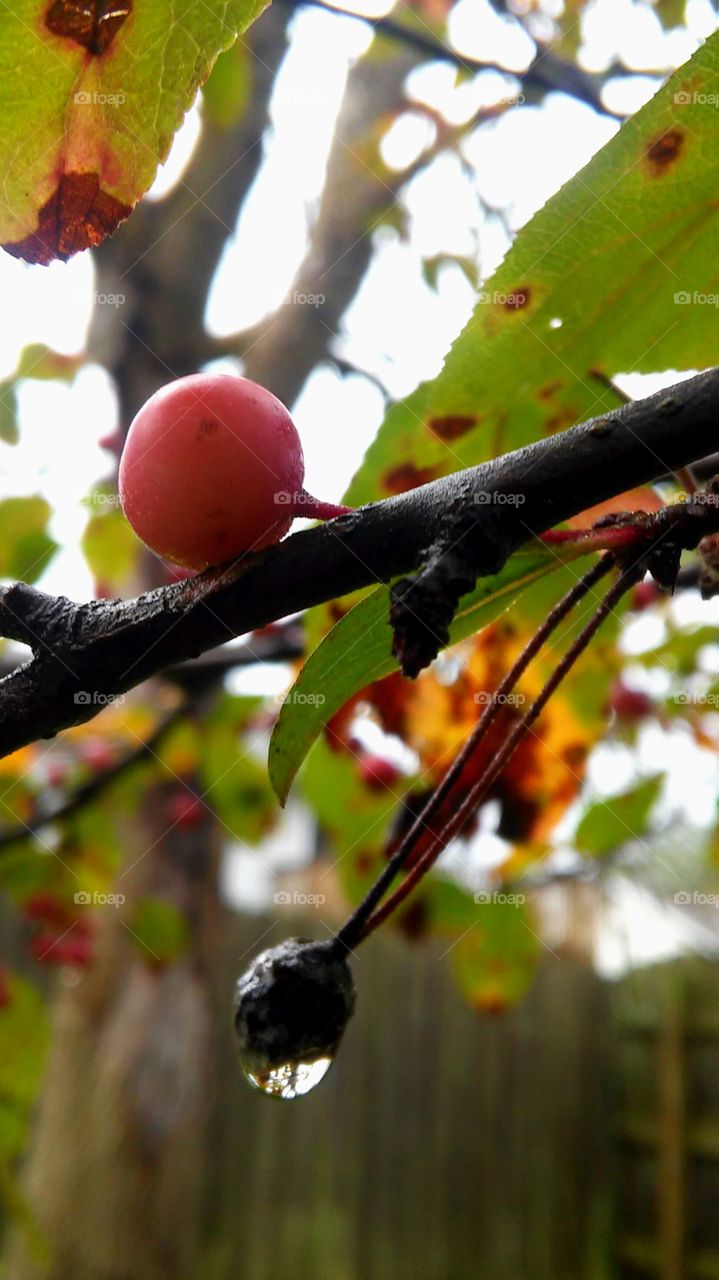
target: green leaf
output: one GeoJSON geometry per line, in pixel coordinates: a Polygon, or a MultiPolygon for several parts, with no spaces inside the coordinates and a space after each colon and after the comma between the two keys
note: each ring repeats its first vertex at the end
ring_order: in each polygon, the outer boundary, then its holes
{"type": "Polygon", "coordinates": [[[410,785],[410,778],[391,790],[374,792],[362,785],[358,773],[356,760],[346,753],[332,751],[324,740],[320,739],[309,754],[302,777],[302,792],[322,830],[330,840],[330,857],[344,893],[350,902],[359,902],[384,865],[383,850],[389,827],[403,793],[410,785]]]}
{"type": "Polygon", "coordinates": [[[261,706],[261,700],[224,695],[200,731],[199,767],[203,802],[235,838],[249,844],[257,843],[272,827],[277,815],[277,805],[263,766],[249,754],[247,742],[242,735],[249,719],[261,706]]]}
{"type": "Polygon", "coordinates": [[[540,941],[522,896],[517,894],[512,902],[510,894],[476,895],[483,899],[476,903],[476,923],[460,938],[450,952],[451,961],[461,992],[480,1012],[498,1012],[515,1003],[523,996],[535,974],[540,952],[540,941]]]}
{"type": "Polygon", "coordinates": [[[51,509],[44,497],[34,496],[8,498],[0,502],[0,577],[32,583],[38,579],[57,550],[57,544],[45,530],[51,514],[51,509]]]}
{"type": "Polygon", "coordinates": [[[58,353],[44,343],[32,343],[25,346],[20,354],[15,375],[15,379],[29,378],[42,381],[55,380],[70,384],[84,361],[84,356],[69,356],[58,353]]]}
{"type": "Polygon", "coordinates": [[[134,940],[149,960],[165,964],[177,959],[186,948],[189,937],[188,925],[184,917],[178,909],[162,899],[147,896],[138,903],[130,924],[130,930],[134,940]]]}
{"type": "Polygon", "coordinates": [[[635,660],[646,666],[662,668],[684,678],[696,670],[699,653],[704,648],[717,643],[717,627],[708,625],[679,630],[673,629],[668,639],[656,647],[639,655],[635,660]]]}
{"type": "Polygon", "coordinates": [[[203,117],[222,130],[230,129],[240,120],[250,99],[252,88],[252,60],[248,46],[239,40],[229,49],[220,55],[203,89],[203,117]]]}
{"type": "Polygon", "coordinates": [[[466,255],[455,255],[447,253],[442,253],[423,259],[422,264],[422,274],[426,284],[436,292],[438,288],[440,273],[443,267],[453,265],[459,267],[467,280],[475,290],[478,286],[478,274],[477,265],[474,259],[466,255]]]}
{"type": "Polygon", "coordinates": [[[111,494],[106,495],[98,491],[88,500],[95,503],[105,500],[105,507],[100,513],[92,515],[86,526],[82,539],[82,548],[89,567],[95,578],[114,589],[127,584],[136,572],[141,544],[116,503],[117,499],[111,494]]]}
{"type": "Polygon", "coordinates": [[[621,794],[591,805],[584,814],[577,829],[574,840],[577,849],[593,856],[605,855],[632,841],[643,837],[647,829],[649,819],[663,782],[663,775],[654,775],[621,794]]]}
{"type": "Polygon", "coordinates": [[[42,343],[33,343],[24,347],[20,354],[15,372],[10,376],[0,382],[0,440],[5,443],[15,445],[19,438],[17,387],[21,379],[50,380],[54,379],[68,383],[72,382],[85,357],[61,355],[42,343]]]}
{"type": "MultiPolygon", "coordinates": [[[[389,589],[381,586],[367,595],[336,624],[306,661],[294,686],[285,699],[271,738],[269,750],[269,777],[278,798],[284,803],[299,766],[324,725],[351,697],[372,682],[399,668],[391,652],[391,631],[389,625],[389,589]]],[[[480,580],[473,591],[463,598],[450,629],[450,644],[455,644],[488,624],[510,605],[527,586],[561,567],[562,562],[552,553],[538,547],[515,554],[497,575],[480,580]]]]}
{"type": "Polygon", "coordinates": [[[5,443],[13,445],[17,444],[19,437],[17,390],[16,377],[11,377],[0,382],[0,440],[5,443]]]}
{"type": "Polygon", "coordinates": [[[713,104],[719,72],[719,34],[714,34],[639,113],[531,219],[480,294],[473,316],[453,346],[438,377],[392,407],[349,490],[346,501],[356,506],[520,447],[618,404],[605,379],[621,372],[700,369],[714,363],[719,342],[719,307],[708,265],[719,259],[719,112],[713,104]]]}
{"type": "Polygon", "coordinates": [[[39,992],[28,982],[17,975],[2,972],[3,998],[0,1010],[0,1161],[18,1156],[23,1147],[32,1107],[40,1085],[48,1042],[48,1025],[45,1007],[39,992]]]}
{"type": "Polygon", "coordinates": [[[16,255],[38,263],[68,257],[80,249],[99,243],[128,213],[152,183],[159,163],[166,158],[173,136],[218,55],[261,13],[265,0],[154,0],[135,4],[126,18],[118,5],[114,28],[108,21],[85,39],[72,30],[62,12],[75,6],[48,5],[46,0],[18,0],[0,11],[0,151],[4,157],[3,200],[0,209],[0,241],[16,255]]]}
{"type": "Polygon", "coordinates": [[[686,0],[655,0],[654,7],[656,13],[664,29],[670,30],[684,24],[686,0]]]}

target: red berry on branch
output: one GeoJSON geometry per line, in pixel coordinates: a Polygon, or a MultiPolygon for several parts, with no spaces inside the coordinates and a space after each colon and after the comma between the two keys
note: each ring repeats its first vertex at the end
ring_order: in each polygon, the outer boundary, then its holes
{"type": "Polygon", "coordinates": [[[63,936],[55,932],[45,931],[33,938],[31,945],[31,952],[38,963],[50,966],[70,965],[81,968],[87,968],[93,959],[92,945],[88,937],[83,933],[76,933],[74,930],[63,936]]]}
{"type": "Polygon", "coordinates": [[[32,938],[30,946],[31,953],[36,961],[41,964],[55,964],[60,962],[55,954],[60,936],[56,931],[47,930],[39,933],[32,938]]]}
{"type": "Polygon", "coordinates": [[[652,699],[644,692],[632,689],[619,680],[615,685],[611,694],[610,709],[614,711],[618,718],[626,722],[636,723],[652,715],[654,711],[654,704],[652,699]]]}
{"type": "Polygon", "coordinates": [[[651,606],[662,598],[662,593],[656,583],[651,579],[647,579],[640,583],[635,587],[631,597],[631,606],[634,611],[640,612],[651,606]]]}
{"type": "Polygon", "coordinates": [[[329,519],[348,510],[319,502],[303,491],[304,461],[299,437],[289,412],[275,396],[250,380],[229,375],[201,374],[181,378],[156,392],[137,414],[130,427],[119,467],[119,493],[125,516],[143,542],[163,558],[197,570],[280,541],[297,515],[329,519]]]}
{"type": "Polygon", "coordinates": [[[370,755],[364,758],[359,764],[359,774],[362,781],[369,789],[375,791],[392,790],[401,776],[400,770],[393,764],[381,756],[370,755]]]}
{"type": "Polygon", "coordinates": [[[22,908],[24,916],[33,922],[52,925],[61,929],[67,926],[69,919],[67,908],[60,899],[47,892],[36,892],[25,901],[22,908]]]}
{"type": "Polygon", "coordinates": [[[108,451],[119,455],[123,445],[123,436],[121,432],[117,431],[113,431],[102,436],[98,441],[100,447],[108,451]]]}
{"type": "Polygon", "coordinates": [[[67,776],[67,769],[65,765],[58,762],[48,764],[46,776],[48,786],[53,787],[60,787],[65,783],[67,776]]]}
{"type": "Polygon", "coordinates": [[[205,807],[200,799],[189,791],[177,791],[168,797],[166,810],[168,821],[174,826],[182,828],[192,828],[203,822],[206,812],[205,807]]]}
{"type": "Polygon", "coordinates": [[[116,762],[115,752],[105,740],[100,738],[92,738],[83,743],[80,748],[80,755],[83,763],[95,772],[102,772],[112,767],[116,762]]]}
{"type": "Polygon", "coordinates": [[[195,576],[195,570],[169,563],[163,566],[163,570],[164,576],[168,584],[186,580],[191,577],[195,576]]]}
{"type": "Polygon", "coordinates": [[[91,942],[87,937],[73,934],[57,943],[54,952],[57,956],[55,963],[73,966],[80,968],[88,968],[93,958],[93,952],[91,942]]]}

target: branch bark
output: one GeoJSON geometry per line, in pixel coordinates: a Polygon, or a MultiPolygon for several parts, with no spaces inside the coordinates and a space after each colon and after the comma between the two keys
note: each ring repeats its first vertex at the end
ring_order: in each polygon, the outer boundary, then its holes
{"type": "Polygon", "coordinates": [[[527,538],[600,502],[706,456],[716,445],[719,369],[713,369],[669,389],[477,467],[459,472],[288,538],[283,544],[128,601],[96,601],[80,604],[47,595],[19,582],[0,594],[0,634],[30,645],[34,657],[0,682],[0,750],[4,753],[92,717],[107,695],[122,693],[159,671],[278,618],[413,570],[447,551],[458,527],[465,538],[470,524],[475,576],[490,574],[527,538]]]}

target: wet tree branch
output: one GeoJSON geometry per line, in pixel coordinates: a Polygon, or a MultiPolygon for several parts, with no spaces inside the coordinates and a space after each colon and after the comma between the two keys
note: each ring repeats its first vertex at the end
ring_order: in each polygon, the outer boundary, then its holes
{"type": "Polygon", "coordinates": [[[0,593],[0,634],[31,646],[33,658],[0,681],[0,750],[3,754],[93,717],[102,696],[124,692],[152,675],[238,635],[305,608],[412,571],[446,552],[458,527],[470,545],[475,576],[495,573],[510,553],[531,536],[598,503],[708,455],[716,445],[719,369],[713,369],[667,390],[482,465],[452,475],[288,538],[283,544],[127,601],[93,601],[82,605],[43,593],[19,582],[0,593]],[[522,495],[522,503],[501,501],[509,495],[522,495]]]}

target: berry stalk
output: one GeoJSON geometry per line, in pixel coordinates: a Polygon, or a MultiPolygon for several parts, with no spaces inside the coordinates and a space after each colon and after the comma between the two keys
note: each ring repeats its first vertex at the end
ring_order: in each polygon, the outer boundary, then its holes
{"type": "Polygon", "coordinates": [[[636,583],[642,572],[636,565],[623,572],[609,589],[587,624],[568,650],[525,715],[514,725],[492,763],[470,790],[436,839],[388,899],[365,919],[364,926],[356,941],[362,941],[388,917],[412,891],[449,843],[462,828],[502,771],[550,698],[622,596],[636,583]]]}
{"type": "MultiPolygon", "coordinates": [[[[552,609],[499,685],[492,700],[486,705],[474,729],[409,829],[384,870],[361,904],[337,934],[337,941],[349,948],[366,936],[368,924],[381,900],[405,862],[411,855],[417,841],[458,778],[464,767],[483,739],[499,713],[505,695],[509,694],[516,683],[553,631],[572,609],[609,571],[614,563],[609,555],[596,562],[588,571],[552,609]]],[[[444,845],[441,835],[431,847],[432,861],[437,857],[444,845]]]]}

